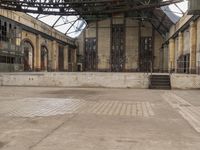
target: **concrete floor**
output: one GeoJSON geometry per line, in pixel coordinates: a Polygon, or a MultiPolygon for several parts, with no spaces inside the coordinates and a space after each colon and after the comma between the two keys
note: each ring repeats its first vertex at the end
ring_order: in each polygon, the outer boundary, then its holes
{"type": "Polygon", "coordinates": [[[146,90],[124,89],[88,89],[44,88],[22,87],[0,87],[0,149],[5,150],[200,150],[200,91],[168,91],[146,90]]]}

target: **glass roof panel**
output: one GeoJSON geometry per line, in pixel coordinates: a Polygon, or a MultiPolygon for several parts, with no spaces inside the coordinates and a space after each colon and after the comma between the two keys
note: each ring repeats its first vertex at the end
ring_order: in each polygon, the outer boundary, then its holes
{"type": "MultiPolygon", "coordinates": [[[[79,16],[58,16],[50,15],[34,14],[30,14],[30,13],[28,14],[39,20],[45,23],[59,31],[62,32],[62,33],[74,38],[78,36],[79,36],[82,31],[86,26],[86,21],[82,19],[79,19],[79,16]]],[[[174,23],[176,23],[184,14],[187,11],[188,7],[188,1],[184,0],[186,1],[180,3],[174,4],[167,6],[161,7],[161,8],[172,21],[174,23]]]]}
{"type": "Polygon", "coordinates": [[[39,20],[51,26],[53,26],[56,21],[57,19],[58,21],[59,16],[56,16],[51,15],[43,17],[39,16],[38,18],[39,20]]]}
{"type": "Polygon", "coordinates": [[[168,6],[161,7],[161,8],[172,21],[174,23],[176,23],[180,18],[181,17],[187,12],[188,8],[188,2],[189,1],[185,0],[184,1],[179,3],[173,4],[172,4],[168,6]]]}
{"type": "Polygon", "coordinates": [[[86,26],[86,22],[82,19],[79,19],[79,16],[61,16],[49,15],[35,14],[27,13],[31,16],[43,22],[59,31],[64,34],[65,34],[70,37],[74,38],[78,36],[79,36],[82,31],[86,26]]]}

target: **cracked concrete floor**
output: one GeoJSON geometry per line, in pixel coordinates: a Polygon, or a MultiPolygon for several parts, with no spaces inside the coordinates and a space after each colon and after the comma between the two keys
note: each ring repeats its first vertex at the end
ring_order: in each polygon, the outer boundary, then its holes
{"type": "Polygon", "coordinates": [[[123,89],[99,89],[95,88],[85,89],[61,88],[15,87],[0,87],[0,149],[5,150],[199,150],[200,144],[200,91],[166,91],[123,89]]]}

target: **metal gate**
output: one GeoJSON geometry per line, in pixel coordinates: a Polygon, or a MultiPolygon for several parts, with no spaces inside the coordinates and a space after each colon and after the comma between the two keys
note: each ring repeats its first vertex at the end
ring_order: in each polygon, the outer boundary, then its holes
{"type": "Polygon", "coordinates": [[[152,38],[150,37],[141,37],[140,42],[141,40],[140,45],[140,70],[142,72],[147,72],[151,71],[152,67],[151,69],[153,61],[152,58],[153,58],[152,55],[152,38]]]}
{"type": "Polygon", "coordinates": [[[111,57],[111,71],[116,72],[120,72],[124,71],[125,63],[125,53],[124,49],[125,44],[124,33],[124,25],[113,25],[112,28],[112,40],[111,57]]]}
{"type": "Polygon", "coordinates": [[[96,71],[97,69],[97,49],[96,42],[96,38],[87,38],[85,42],[85,71],[96,71]]]}

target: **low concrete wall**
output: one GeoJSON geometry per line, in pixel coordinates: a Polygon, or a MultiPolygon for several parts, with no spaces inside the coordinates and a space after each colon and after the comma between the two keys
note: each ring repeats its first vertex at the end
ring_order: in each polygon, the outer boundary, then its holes
{"type": "Polygon", "coordinates": [[[5,86],[35,86],[56,87],[97,87],[116,88],[148,88],[149,82],[148,76],[143,73],[0,73],[0,85],[5,86]]]}
{"type": "Polygon", "coordinates": [[[172,74],[171,77],[171,85],[173,89],[200,89],[200,75],[183,74],[182,74],[172,74]]]}
{"type": "MultiPolygon", "coordinates": [[[[149,77],[147,74],[141,73],[77,73],[73,72],[75,73],[0,73],[0,86],[32,86],[55,87],[86,87],[84,88],[91,87],[96,87],[117,88],[128,88],[147,89],[149,85],[149,77]]],[[[172,89],[200,89],[200,75],[180,74],[172,74],[171,77],[171,83],[172,89]]]]}

